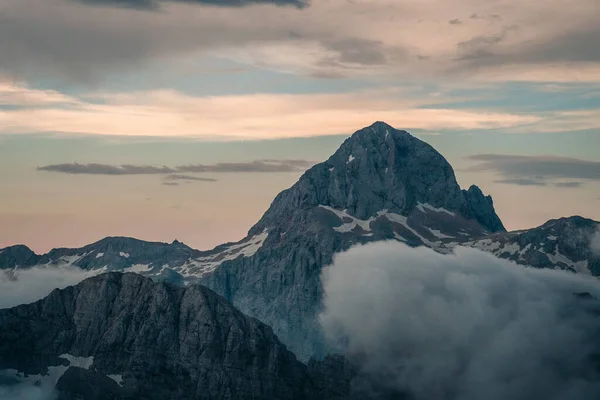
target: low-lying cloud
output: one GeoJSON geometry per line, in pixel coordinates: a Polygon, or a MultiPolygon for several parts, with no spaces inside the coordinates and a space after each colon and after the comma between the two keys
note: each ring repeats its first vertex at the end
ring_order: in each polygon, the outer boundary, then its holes
{"type": "Polygon", "coordinates": [[[23,382],[19,381],[13,382],[14,378],[14,371],[10,370],[7,372],[13,372],[13,374],[0,371],[0,399],[5,400],[54,400],[58,397],[53,386],[48,384],[44,379],[41,384],[37,384],[28,379],[23,382]],[[3,378],[8,380],[6,384],[3,384],[3,378]]]}
{"type": "Polygon", "coordinates": [[[61,289],[71,285],[74,285],[89,277],[97,273],[95,272],[86,271],[76,267],[52,267],[48,268],[36,267],[31,269],[9,270],[0,270],[0,309],[13,307],[20,304],[24,304],[33,302],[45,297],[53,290],[57,288],[61,289]]]}
{"type": "Polygon", "coordinates": [[[549,399],[593,399],[600,391],[600,379],[597,362],[600,351],[597,339],[600,328],[600,303],[592,297],[600,300],[600,284],[592,279],[559,271],[525,268],[474,249],[458,248],[452,255],[442,255],[425,248],[411,248],[402,244],[386,242],[357,247],[337,256],[332,266],[323,271],[325,299],[321,322],[330,342],[345,349],[350,358],[362,367],[352,389],[360,395],[364,382],[374,383],[388,393],[407,393],[414,399],[462,400],[549,399]]]}
{"type": "Polygon", "coordinates": [[[504,178],[495,182],[528,186],[544,186],[551,185],[564,188],[573,188],[580,187],[584,181],[600,181],[600,162],[583,160],[575,158],[554,156],[531,156],[496,154],[475,154],[466,158],[480,163],[468,168],[467,171],[494,171],[504,178]]]}
{"type": "Polygon", "coordinates": [[[303,171],[316,163],[315,161],[296,159],[287,160],[265,159],[246,162],[184,165],[174,167],[143,165],[113,165],[93,163],[86,164],[72,163],[55,164],[46,166],[38,167],[38,171],[54,172],[70,174],[105,175],[150,175],[171,174],[163,178],[168,181],[185,180],[206,181],[216,181],[216,179],[196,177],[188,175],[183,175],[179,173],[231,173],[264,172],[270,173],[303,171]]]}

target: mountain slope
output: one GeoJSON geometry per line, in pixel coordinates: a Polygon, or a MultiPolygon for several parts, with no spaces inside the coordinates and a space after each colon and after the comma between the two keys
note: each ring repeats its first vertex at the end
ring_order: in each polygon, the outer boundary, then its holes
{"type": "Polygon", "coordinates": [[[343,361],[336,364],[342,368],[332,383],[323,365],[314,361],[308,369],[280,342],[269,327],[241,313],[224,299],[208,289],[198,285],[184,287],[156,282],[136,274],[109,273],[88,279],[73,287],[53,291],[48,297],[35,303],[0,311],[0,375],[15,382],[55,380],[62,398],[77,398],[77,394],[85,398],[146,399],[298,399],[342,398],[347,392],[349,375],[343,373],[343,361]],[[38,376],[28,377],[15,371],[38,376]]]}

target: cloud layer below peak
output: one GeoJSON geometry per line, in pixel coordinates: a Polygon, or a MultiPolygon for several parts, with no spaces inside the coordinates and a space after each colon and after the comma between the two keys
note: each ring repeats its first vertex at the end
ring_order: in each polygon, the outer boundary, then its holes
{"type": "Polygon", "coordinates": [[[522,400],[534,398],[557,400],[572,398],[592,398],[600,389],[600,375],[593,362],[600,349],[596,340],[600,327],[600,302],[589,297],[600,299],[600,287],[597,281],[563,272],[525,268],[473,249],[459,248],[451,255],[441,255],[425,248],[411,248],[399,243],[380,243],[355,248],[336,257],[333,265],[324,271],[325,308],[320,320],[330,340],[346,349],[351,359],[359,360],[362,367],[353,387],[358,396],[373,383],[387,394],[409,393],[414,400],[435,399],[445,400],[508,399],[522,400]]]}

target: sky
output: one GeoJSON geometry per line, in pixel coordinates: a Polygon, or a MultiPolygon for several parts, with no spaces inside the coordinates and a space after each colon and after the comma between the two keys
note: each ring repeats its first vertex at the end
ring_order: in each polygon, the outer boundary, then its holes
{"type": "Polygon", "coordinates": [[[325,160],[350,134],[376,121],[384,121],[433,145],[450,161],[463,188],[475,183],[494,198],[495,208],[508,229],[529,228],[561,216],[578,215],[600,220],[600,6],[597,0],[523,2],[509,0],[1,0],[0,11],[0,247],[23,243],[40,253],[55,247],[78,247],[112,234],[169,242],[176,239],[200,249],[243,238],[280,191],[292,185],[309,165],[325,160]]]}

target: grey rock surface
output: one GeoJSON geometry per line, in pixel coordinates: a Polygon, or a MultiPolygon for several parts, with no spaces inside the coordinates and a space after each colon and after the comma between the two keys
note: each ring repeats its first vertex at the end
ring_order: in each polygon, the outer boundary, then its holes
{"type": "Polygon", "coordinates": [[[45,374],[51,366],[68,366],[56,384],[61,398],[124,399],[328,399],[344,398],[347,394],[349,375],[327,373],[326,368],[314,361],[309,368],[300,362],[277,338],[270,327],[241,313],[220,296],[200,285],[185,287],[156,282],[137,274],[107,273],[84,281],[77,285],[53,292],[46,298],[34,303],[0,311],[0,370],[12,369],[28,374],[45,374]],[[64,354],[76,357],[93,357],[91,364],[84,368],[69,364],[64,354]],[[122,382],[116,383],[111,377],[118,376],[122,382]]]}

